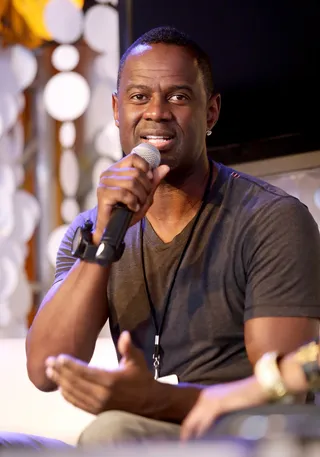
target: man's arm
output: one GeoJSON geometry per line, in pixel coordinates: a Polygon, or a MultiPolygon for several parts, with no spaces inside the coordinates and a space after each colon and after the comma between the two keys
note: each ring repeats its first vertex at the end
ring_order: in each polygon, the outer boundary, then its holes
{"type": "Polygon", "coordinates": [[[57,270],[63,264],[65,278],[54,284],[45,297],[29,331],[26,342],[27,362],[27,368],[30,379],[40,390],[47,391],[54,390],[57,386],[45,376],[45,361],[48,356],[57,355],[62,352],[66,353],[85,361],[90,361],[93,353],[97,337],[108,317],[106,288],[110,269],[73,259],[70,252],[71,248],[70,243],[76,226],[81,225],[81,217],[79,216],[69,229],[62,243],[63,248],[57,258],[57,270]],[[69,273],[65,273],[70,268],[69,273]]]}
{"type": "Polygon", "coordinates": [[[318,337],[319,329],[318,320],[320,316],[320,241],[319,230],[316,223],[306,207],[296,199],[292,197],[281,198],[260,211],[255,215],[248,229],[244,246],[247,280],[245,307],[245,342],[248,355],[253,366],[265,352],[274,351],[285,354],[293,351],[306,342],[318,337]]]}
{"type": "MultiPolygon", "coordinates": [[[[40,308],[28,333],[26,344],[28,374],[31,380],[40,390],[48,391],[56,389],[56,384],[46,376],[45,360],[50,356],[54,356],[63,353],[87,362],[91,359],[98,335],[108,317],[107,288],[110,268],[79,261],[75,263],[71,253],[71,243],[75,229],[84,222],[81,214],[69,229],[65,238],[65,248],[60,250],[61,254],[57,262],[58,279],[68,273],[64,279],[49,291],[40,308]]],[[[136,154],[130,154],[102,173],[98,189],[98,208],[93,243],[98,244],[110,217],[115,204],[122,203],[128,207],[134,214],[132,224],[140,220],[146,213],[152,203],[153,195],[161,181],[169,171],[169,166],[161,165],[151,173],[148,163],[136,154]]]]}
{"type": "Polygon", "coordinates": [[[315,319],[311,319],[303,317],[266,317],[251,319],[245,323],[245,342],[248,355],[250,362],[254,366],[257,361],[265,352],[276,351],[282,354],[287,354],[295,350],[307,342],[317,338],[319,334],[319,322],[315,319]]]}

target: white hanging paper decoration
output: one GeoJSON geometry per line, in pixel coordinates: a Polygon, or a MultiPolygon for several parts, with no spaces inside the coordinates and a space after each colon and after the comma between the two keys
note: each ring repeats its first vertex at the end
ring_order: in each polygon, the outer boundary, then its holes
{"type": "Polygon", "coordinates": [[[114,52],[115,50],[119,50],[119,27],[118,14],[114,8],[101,5],[97,5],[90,8],[85,15],[84,28],[84,38],[88,45],[96,52],[103,53],[114,52]]]}
{"type": "Polygon", "coordinates": [[[88,192],[85,198],[84,205],[83,209],[84,211],[89,210],[93,208],[97,205],[97,193],[96,186],[88,192]]]}
{"type": "Polygon", "coordinates": [[[96,74],[101,80],[108,79],[112,84],[112,90],[115,90],[116,86],[117,76],[117,71],[114,70],[118,68],[119,62],[119,53],[116,49],[105,54],[98,55],[94,60],[93,67],[96,74]]]}
{"type": "Polygon", "coordinates": [[[92,176],[92,182],[95,189],[96,189],[99,182],[101,173],[113,165],[114,161],[110,159],[106,158],[99,158],[95,163],[93,167],[92,176]]]}
{"type": "Polygon", "coordinates": [[[50,263],[54,268],[56,264],[56,259],[58,250],[62,240],[69,226],[68,224],[65,224],[58,227],[51,232],[48,242],[47,247],[47,255],[50,263]]]}
{"type": "Polygon", "coordinates": [[[90,98],[90,91],[89,86],[84,77],[77,73],[73,72],[62,72],[52,77],[46,85],[44,92],[44,101],[47,112],[55,119],[61,121],[71,121],[76,119],[84,113],[88,105],[90,98]]]}
{"type": "Polygon", "coordinates": [[[118,128],[115,125],[113,119],[100,133],[96,135],[95,142],[94,144],[97,152],[101,155],[106,157],[114,161],[118,161],[122,156],[122,152],[118,128]]]}
{"type": "MultiPolygon", "coordinates": [[[[3,195],[8,194],[8,195],[12,195],[14,193],[15,189],[15,180],[14,173],[11,166],[2,163],[0,169],[0,189],[1,201],[3,201],[4,200],[3,195]]],[[[0,155],[0,159],[1,161],[1,157],[0,155]]]]}
{"type": "Polygon", "coordinates": [[[31,238],[37,225],[38,225],[40,218],[40,208],[38,202],[35,197],[28,192],[22,190],[18,190],[14,195],[14,210],[15,224],[14,229],[12,233],[12,237],[17,240],[23,244],[28,242],[31,238]]]}
{"type": "Polygon", "coordinates": [[[112,103],[111,104],[112,97],[112,93],[113,89],[107,84],[103,82],[98,82],[92,90],[90,102],[87,110],[86,111],[86,137],[89,142],[94,141],[95,137],[113,118],[112,103]]]}
{"type": "Polygon", "coordinates": [[[19,122],[16,122],[11,132],[11,155],[12,161],[16,164],[21,160],[24,152],[24,129],[23,125],[21,121],[17,121],[19,122]]]}
{"type": "Polygon", "coordinates": [[[65,223],[71,223],[76,217],[80,212],[80,207],[78,203],[75,198],[66,198],[62,201],[61,208],[61,216],[65,223]]]}
{"type": "Polygon", "coordinates": [[[60,71],[72,71],[78,65],[80,57],[79,52],[75,46],[64,44],[66,45],[61,45],[56,48],[53,52],[51,58],[52,63],[55,68],[60,71]]]}
{"type": "Polygon", "coordinates": [[[2,128],[3,132],[12,128],[17,119],[18,113],[18,105],[16,100],[13,94],[9,93],[0,92],[0,117],[2,120],[2,128]]]}
{"type": "Polygon", "coordinates": [[[18,283],[17,286],[10,297],[8,301],[8,306],[11,314],[10,319],[10,324],[17,324],[21,327],[21,320],[24,321],[27,319],[22,317],[27,315],[32,305],[32,291],[29,284],[28,280],[24,271],[19,271],[18,283]]]}
{"type": "MultiPolygon", "coordinates": [[[[12,194],[4,189],[0,187],[1,198],[0,207],[0,238],[6,238],[10,236],[14,228],[14,214],[13,201],[12,194]]],[[[0,257],[1,259],[1,252],[0,257]]]]}
{"type": "Polygon", "coordinates": [[[83,29],[83,12],[72,2],[68,0],[50,0],[47,4],[44,11],[44,22],[47,29],[56,42],[65,44],[69,43],[73,43],[81,37],[83,29]]]}
{"type": "Polygon", "coordinates": [[[0,49],[0,93],[10,94],[15,95],[19,93],[19,85],[15,74],[11,64],[11,58],[10,47],[4,49],[0,49]]]}
{"type": "Polygon", "coordinates": [[[1,255],[0,260],[0,303],[6,303],[9,298],[14,291],[17,286],[18,282],[18,272],[19,268],[17,264],[10,258],[6,256],[1,255]]]}
{"type": "Polygon", "coordinates": [[[76,139],[76,131],[75,124],[72,122],[64,122],[61,126],[59,130],[59,141],[61,145],[65,148],[69,148],[73,147],[76,139]]]}
{"type": "Polygon", "coordinates": [[[39,206],[34,196],[29,193],[17,188],[23,184],[24,176],[23,160],[24,144],[24,132],[22,122],[18,118],[18,114],[24,110],[25,104],[25,99],[22,92],[33,82],[37,72],[37,62],[33,53],[19,45],[0,50],[0,192],[0,337],[25,337],[27,331],[26,324],[26,313],[30,309],[32,292],[24,271],[26,257],[28,253],[26,242],[30,239],[39,220],[39,206]],[[23,292],[17,297],[15,291],[24,286],[23,292]],[[14,308],[15,316],[11,313],[14,308]]]}
{"type": "Polygon", "coordinates": [[[74,197],[78,189],[79,181],[79,175],[80,173],[78,161],[74,150],[70,149],[67,149],[62,151],[60,162],[59,176],[60,182],[61,187],[64,194],[68,197],[74,197]]]}
{"type": "Polygon", "coordinates": [[[7,327],[10,322],[11,316],[11,314],[8,303],[4,302],[0,302],[0,332],[2,329],[2,327],[7,327]]]}
{"type": "Polygon", "coordinates": [[[37,62],[36,58],[32,52],[24,47],[19,45],[15,45],[10,49],[10,53],[11,67],[14,73],[20,91],[24,90],[32,84],[36,76],[37,72],[37,62]]]}

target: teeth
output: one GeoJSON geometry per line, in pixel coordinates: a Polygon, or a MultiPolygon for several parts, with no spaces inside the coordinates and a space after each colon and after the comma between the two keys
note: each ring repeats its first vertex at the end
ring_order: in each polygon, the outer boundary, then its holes
{"type": "Polygon", "coordinates": [[[152,139],[167,140],[171,138],[167,137],[161,136],[156,136],[151,135],[144,137],[147,139],[152,139]]]}

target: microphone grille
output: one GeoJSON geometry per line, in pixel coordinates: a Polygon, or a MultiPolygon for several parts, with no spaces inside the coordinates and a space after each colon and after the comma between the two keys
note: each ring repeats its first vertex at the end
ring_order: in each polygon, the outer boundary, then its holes
{"type": "Polygon", "coordinates": [[[138,155],[148,162],[151,168],[152,169],[157,168],[160,164],[161,158],[159,150],[153,145],[149,143],[140,143],[135,147],[133,148],[132,153],[134,153],[138,155]]]}

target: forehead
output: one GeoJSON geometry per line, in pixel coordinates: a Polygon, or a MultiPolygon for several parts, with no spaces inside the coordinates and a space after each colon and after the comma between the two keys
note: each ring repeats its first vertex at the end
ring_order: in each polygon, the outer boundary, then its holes
{"type": "Polygon", "coordinates": [[[150,45],[140,45],[133,49],[133,50],[127,58],[123,68],[120,83],[120,90],[125,88],[127,85],[144,83],[152,86],[161,83],[166,85],[187,83],[194,86],[198,85],[203,86],[203,82],[196,58],[191,53],[189,50],[181,46],[161,44],[154,44],[150,45]]]}

